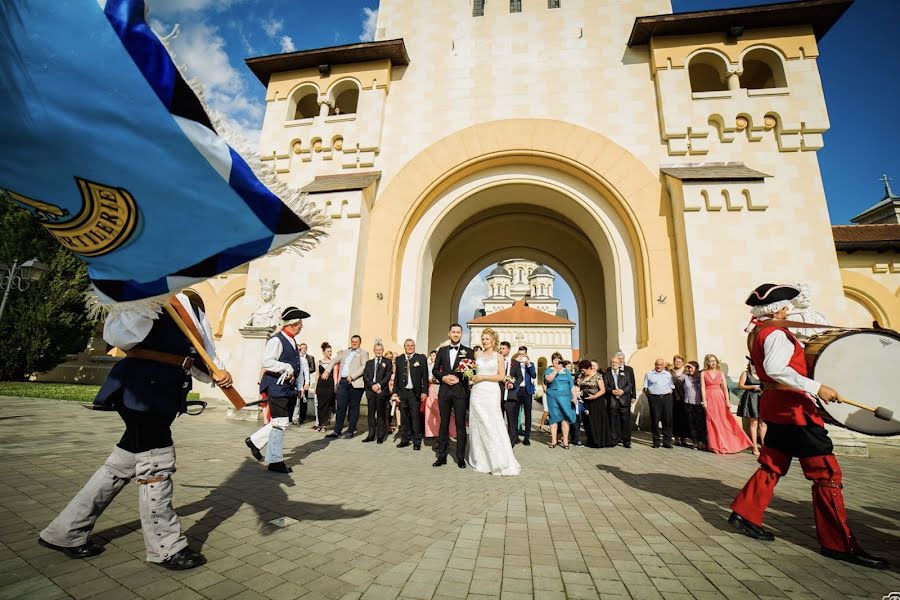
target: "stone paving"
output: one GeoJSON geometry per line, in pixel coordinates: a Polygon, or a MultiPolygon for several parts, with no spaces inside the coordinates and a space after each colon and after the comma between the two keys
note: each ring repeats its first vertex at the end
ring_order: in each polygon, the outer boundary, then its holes
{"type": "MultiPolygon", "coordinates": [[[[225,421],[221,405],[197,417],[180,417],[173,429],[179,456],[175,500],[188,537],[209,559],[207,566],[177,574],[144,562],[135,486],[127,486],[99,521],[94,537],[107,547],[101,556],[80,562],[36,545],[37,534],[101,464],[122,431],[117,415],[85,411],[73,403],[0,397],[0,598],[133,598],[271,600],[302,598],[356,599],[521,598],[749,599],[882,598],[900,590],[900,569],[874,571],[826,559],[817,553],[808,483],[797,468],[781,482],[767,522],[779,538],[769,545],[732,533],[725,520],[732,497],[756,467],[752,455],[718,456],[682,448],[655,450],[639,439],[632,450],[548,449],[538,433],[532,446],[515,449],[524,473],[516,478],[496,478],[449,466],[434,470],[432,452],[342,440],[329,443],[307,427],[290,429],[286,439],[287,461],[295,468],[292,475],[274,475],[249,457],[242,440],[255,428],[251,423],[225,421]]],[[[900,448],[872,445],[870,458],[842,458],[851,523],[866,548],[900,565],[900,448]]]]}

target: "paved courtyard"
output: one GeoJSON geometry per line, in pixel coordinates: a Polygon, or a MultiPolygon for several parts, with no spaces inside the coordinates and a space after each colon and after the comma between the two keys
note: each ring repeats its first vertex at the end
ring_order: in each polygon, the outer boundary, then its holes
{"type": "MultiPolygon", "coordinates": [[[[104,554],[86,561],[72,560],[36,545],[37,534],[101,464],[122,431],[117,415],[87,412],[73,403],[0,397],[0,598],[138,598],[272,600],[302,598],[395,599],[465,598],[808,599],[881,598],[900,589],[900,570],[874,571],[826,559],[817,553],[808,483],[797,468],[780,485],[766,522],[779,537],[769,545],[730,532],[725,521],[732,496],[756,467],[752,455],[718,456],[681,448],[654,450],[642,439],[630,450],[549,449],[541,443],[516,449],[524,474],[516,478],[494,478],[454,467],[431,468],[432,452],[341,440],[328,443],[306,427],[288,431],[285,450],[293,475],[274,475],[249,457],[242,440],[254,429],[253,423],[225,422],[221,405],[197,417],[180,417],[173,428],[179,457],[175,501],[188,537],[209,559],[207,566],[177,574],[144,562],[135,485],[127,486],[99,522],[94,537],[107,547],[104,554]]],[[[872,446],[870,458],[843,458],[848,509],[856,533],[867,549],[900,563],[900,448],[872,446]]]]}

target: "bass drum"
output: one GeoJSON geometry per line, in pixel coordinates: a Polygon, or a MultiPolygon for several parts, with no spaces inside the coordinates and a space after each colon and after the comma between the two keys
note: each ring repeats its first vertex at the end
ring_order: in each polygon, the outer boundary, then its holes
{"type": "Polygon", "coordinates": [[[810,338],[805,347],[805,354],[810,377],[833,388],[848,399],[875,407],[881,406],[893,411],[894,419],[887,421],[876,418],[873,413],[845,404],[834,402],[826,404],[820,402],[820,407],[833,423],[864,434],[883,436],[900,434],[900,395],[897,391],[895,377],[900,371],[900,333],[892,330],[869,330],[828,331],[810,338]]]}

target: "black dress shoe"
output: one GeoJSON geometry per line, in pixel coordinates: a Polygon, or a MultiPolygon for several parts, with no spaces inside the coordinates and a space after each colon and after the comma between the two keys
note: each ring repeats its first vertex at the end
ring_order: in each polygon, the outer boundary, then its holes
{"type": "Polygon", "coordinates": [[[656,441],[654,441],[652,445],[653,448],[658,448],[660,447],[660,443],[656,441]]]}
{"type": "Polygon", "coordinates": [[[890,567],[890,563],[886,560],[872,555],[862,550],[846,553],[832,550],[822,547],[819,552],[824,556],[837,560],[848,562],[875,569],[886,569],[890,567]]]}
{"type": "Polygon", "coordinates": [[[467,466],[464,460],[460,460],[457,464],[460,469],[464,469],[467,466]]]}
{"type": "Polygon", "coordinates": [[[742,533],[752,538],[764,541],[772,541],[776,538],[772,533],[748,521],[733,511],[728,520],[729,524],[742,533]]]}
{"type": "Polygon", "coordinates": [[[411,442],[407,441],[402,441],[395,447],[399,448],[403,448],[407,447],[411,445],[411,442]]]}
{"type": "Polygon", "coordinates": [[[282,461],[280,462],[272,463],[268,465],[268,470],[273,472],[284,473],[292,473],[292,468],[288,466],[282,461]]]}
{"type": "Polygon", "coordinates": [[[529,438],[525,438],[522,440],[522,444],[526,446],[530,446],[530,440],[529,438]]]}
{"type": "Polygon", "coordinates": [[[432,466],[434,467],[438,467],[443,466],[447,464],[447,460],[445,456],[444,458],[439,458],[434,462],[432,466]]]}
{"type": "Polygon", "coordinates": [[[185,547],[176,554],[160,563],[163,567],[172,570],[185,570],[194,568],[202,565],[206,563],[205,557],[201,554],[187,547],[185,547]]]}
{"type": "Polygon", "coordinates": [[[73,559],[80,559],[87,558],[99,555],[104,551],[103,547],[88,541],[79,546],[69,547],[58,546],[50,543],[39,537],[38,542],[40,545],[53,550],[61,552],[73,559]]]}
{"type": "Polygon", "coordinates": [[[356,434],[356,432],[347,432],[341,437],[344,439],[352,439],[356,434]]]}
{"type": "Polygon", "coordinates": [[[334,432],[333,432],[323,436],[327,439],[336,439],[341,436],[340,435],[334,432]]]}
{"type": "MultiPolygon", "coordinates": [[[[375,441],[375,438],[373,437],[367,437],[362,440],[362,443],[366,443],[370,442],[375,441]]],[[[379,443],[381,443],[381,440],[379,440],[379,443]]]]}
{"type": "Polygon", "coordinates": [[[250,450],[252,455],[257,461],[263,461],[263,456],[261,453],[260,449],[255,446],[252,442],[251,437],[245,438],[245,443],[250,450]]]}
{"type": "Polygon", "coordinates": [[[624,448],[629,449],[631,448],[631,443],[624,443],[622,444],[624,448]]]}
{"type": "Polygon", "coordinates": [[[672,447],[674,446],[670,443],[665,443],[667,444],[663,444],[663,448],[670,449],[674,448],[672,447]]]}
{"type": "Polygon", "coordinates": [[[377,444],[383,444],[384,440],[385,439],[377,439],[377,444]]]}
{"type": "Polygon", "coordinates": [[[421,444],[414,444],[414,450],[416,451],[420,451],[421,449],[421,444]]]}

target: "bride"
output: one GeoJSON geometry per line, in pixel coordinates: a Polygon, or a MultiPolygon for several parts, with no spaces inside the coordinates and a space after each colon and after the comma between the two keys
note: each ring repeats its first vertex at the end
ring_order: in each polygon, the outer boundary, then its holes
{"type": "Polygon", "coordinates": [[[506,377],[499,370],[498,337],[494,329],[486,328],[481,337],[482,352],[476,353],[477,372],[472,381],[469,409],[469,437],[466,461],[476,471],[495,475],[514,476],[520,474],[520,466],[514,455],[502,414],[500,398],[500,384],[506,377]]]}

